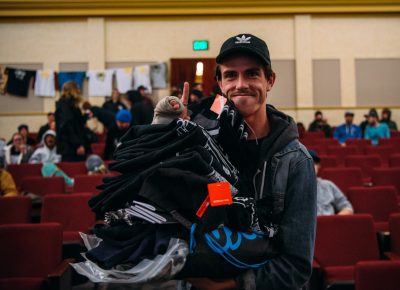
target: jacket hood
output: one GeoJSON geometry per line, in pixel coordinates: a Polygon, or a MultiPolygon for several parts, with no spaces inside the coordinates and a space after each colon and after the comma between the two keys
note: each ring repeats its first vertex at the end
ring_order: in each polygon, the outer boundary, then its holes
{"type": "Polygon", "coordinates": [[[290,143],[294,140],[299,138],[297,126],[293,118],[279,111],[272,105],[267,105],[266,110],[267,110],[268,120],[270,128],[270,132],[267,137],[264,141],[261,146],[261,151],[265,153],[267,157],[266,160],[268,160],[275,154],[280,151],[290,143]]]}

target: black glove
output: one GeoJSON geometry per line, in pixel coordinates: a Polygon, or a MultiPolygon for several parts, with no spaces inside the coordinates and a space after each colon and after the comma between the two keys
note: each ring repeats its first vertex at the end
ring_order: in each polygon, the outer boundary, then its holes
{"type": "Polygon", "coordinates": [[[217,140],[221,146],[228,155],[230,160],[239,170],[246,160],[245,151],[243,147],[244,143],[247,139],[248,135],[247,125],[245,123],[243,118],[238,111],[233,102],[228,100],[227,104],[224,107],[219,119],[219,124],[220,128],[219,133],[217,140]]]}

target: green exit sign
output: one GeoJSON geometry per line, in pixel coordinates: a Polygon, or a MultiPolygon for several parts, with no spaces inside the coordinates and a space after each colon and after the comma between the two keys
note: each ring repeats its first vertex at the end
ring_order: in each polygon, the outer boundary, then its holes
{"type": "Polygon", "coordinates": [[[208,50],[209,48],[209,42],[206,40],[194,40],[193,43],[193,50],[195,51],[199,51],[208,50]]]}

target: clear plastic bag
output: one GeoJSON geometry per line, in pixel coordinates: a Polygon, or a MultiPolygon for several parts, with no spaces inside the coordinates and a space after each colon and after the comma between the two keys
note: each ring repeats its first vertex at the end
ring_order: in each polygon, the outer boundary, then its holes
{"type": "MultiPolygon", "coordinates": [[[[165,254],[156,256],[153,260],[145,259],[136,265],[130,268],[125,265],[119,265],[110,270],[106,270],[101,268],[96,264],[86,258],[85,254],[81,255],[87,260],[84,262],[71,264],[74,269],[80,274],[85,276],[95,283],[121,283],[138,284],[162,282],[170,280],[182,269],[186,261],[186,258],[189,253],[187,242],[179,239],[171,239],[167,250],[165,254]]],[[[81,234],[81,236],[87,249],[90,250],[98,245],[102,240],[94,235],[81,234]]]]}

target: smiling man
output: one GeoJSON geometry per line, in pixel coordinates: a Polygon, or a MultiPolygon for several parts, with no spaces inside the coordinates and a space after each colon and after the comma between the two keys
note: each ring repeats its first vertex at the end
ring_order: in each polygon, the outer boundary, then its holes
{"type": "MultiPolygon", "coordinates": [[[[248,193],[240,193],[255,199],[260,229],[269,237],[275,237],[280,241],[281,251],[279,256],[270,260],[266,265],[254,272],[254,288],[272,290],[301,289],[311,276],[316,220],[316,180],[312,159],[303,145],[299,143],[296,123],[288,116],[267,104],[267,96],[274,84],[276,76],[272,69],[268,47],[264,41],[251,34],[239,34],[224,41],[217,59],[216,78],[223,94],[230,104],[221,115],[219,140],[222,146],[241,173],[241,179],[245,184],[248,193]]],[[[249,279],[243,284],[240,279],[217,282],[202,278],[191,281],[197,289],[249,289],[249,279]]]]}

